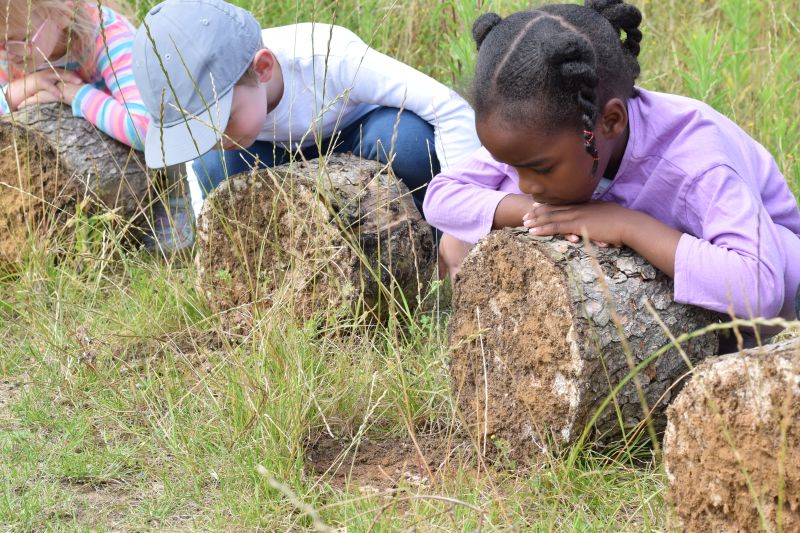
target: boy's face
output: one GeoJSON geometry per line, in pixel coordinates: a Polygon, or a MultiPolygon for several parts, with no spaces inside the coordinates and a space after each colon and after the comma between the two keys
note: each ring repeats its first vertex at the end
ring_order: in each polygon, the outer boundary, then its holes
{"type": "Polygon", "coordinates": [[[253,145],[262,129],[266,120],[267,108],[267,97],[265,85],[261,83],[255,86],[242,84],[234,87],[233,100],[229,119],[221,143],[221,148],[227,150],[248,148],[253,145]]]}

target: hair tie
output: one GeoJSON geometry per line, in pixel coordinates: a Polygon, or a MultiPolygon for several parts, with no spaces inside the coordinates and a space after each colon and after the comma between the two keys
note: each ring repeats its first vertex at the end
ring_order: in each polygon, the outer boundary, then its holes
{"type": "Polygon", "coordinates": [[[594,134],[593,132],[588,130],[583,130],[584,136],[584,142],[585,146],[589,146],[594,140],[594,134]]]}

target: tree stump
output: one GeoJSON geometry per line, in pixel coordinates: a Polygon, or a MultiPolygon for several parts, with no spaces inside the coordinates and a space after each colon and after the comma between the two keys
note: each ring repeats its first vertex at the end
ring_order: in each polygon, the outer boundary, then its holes
{"type": "MultiPolygon", "coordinates": [[[[525,461],[539,454],[574,442],[611,391],[630,371],[624,340],[630,347],[631,362],[638,364],[670,341],[644,303],[649,301],[673,334],[678,335],[698,329],[716,320],[714,313],[673,302],[671,281],[629,248],[596,248],[589,254],[582,244],[572,244],[559,237],[536,238],[518,229],[497,231],[480,241],[467,257],[455,284],[450,334],[452,384],[462,413],[479,440],[499,436],[513,458],[525,461]],[[619,320],[616,324],[603,286],[606,286],[619,320]]],[[[637,375],[657,430],[665,425],[664,408],[687,366],[675,349],[670,349],[637,375]]],[[[623,426],[629,430],[643,421],[645,416],[634,381],[626,384],[593,425],[592,442],[602,444],[619,438],[623,426]]],[[[715,335],[697,337],[682,347],[693,362],[714,354],[718,343],[715,335]]]]}
{"type": "Polygon", "coordinates": [[[690,380],[668,410],[668,422],[664,443],[664,458],[669,481],[668,500],[674,512],[671,518],[673,527],[693,531],[800,531],[800,337],[790,340],[708,360],[697,367],[690,380]]]}
{"type": "Polygon", "coordinates": [[[198,220],[196,240],[197,247],[198,285],[214,311],[221,313],[228,328],[248,328],[260,313],[273,309],[289,310],[294,316],[305,318],[324,310],[360,309],[373,311],[384,307],[389,299],[402,297],[413,305],[419,295],[424,296],[433,273],[436,257],[431,228],[423,220],[407,188],[390,174],[383,165],[348,155],[333,155],[324,160],[299,161],[272,169],[235,176],[220,185],[205,202],[198,220]]]}
{"type": "Polygon", "coordinates": [[[66,220],[74,214],[76,203],[84,202],[82,208],[90,212],[100,209],[116,209],[120,216],[127,218],[141,212],[149,191],[150,181],[144,166],[131,148],[108,137],[84,119],[73,117],[69,108],[60,104],[49,104],[25,109],[0,117],[0,218],[0,261],[16,261],[31,232],[41,235],[61,228],[66,220]]]}

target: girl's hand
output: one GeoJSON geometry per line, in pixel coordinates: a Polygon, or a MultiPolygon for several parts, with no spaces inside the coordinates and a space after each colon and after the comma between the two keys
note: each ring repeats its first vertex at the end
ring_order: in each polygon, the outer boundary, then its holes
{"type": "MultiPolygon", "coordinates": [[[[574,244],[581,242],[582,238],[581,236],[574,234],[564,234],[565,239],[574,244]]],[[[592,244],[600,248],[607,248],[611,245],[603,241],[591,240],[592,244]]]]}
{"type": "MultiPolygon", "coordinates": [[[[82,84],[82,79],[74,72],[61,69],[50,69],[36,72],[17,79],[10,82],[7,87],[7,100],[11,109],[15,110],[21,107],[22,102],[26,102],[26,105],[31,105],[29,101],[31,97],[43,91],[47,91],[51,92],[56,90],[56,83],[62,81],[67,83],[82,84]]],[[[37,99],[45,104],[44,97],[37,99]]],[[[60,100],[50,100],[53,101],[62,101],[60,100]]]]}
{"type": "Polygon", "coordinates": [[[529,233],[536,235],[550,235],[559,234],[566,235],[571,242],[577,242],[580,236],[586,232],[589,238],[601,246],[626,244],[626,238],[636,219],[636,212],[613,203],[605,202],[591,202],[582,204],[559,206],[554,206],[543,204],[534,204],[533,209],[522,217],[524,226],[529,229],[529,233]]]}
{"type": "Polygon", "coordinates": [[[49,92],[61,102],[71,106],[78,91],[85,84],[81,83],[72,83],[64,81],[60,81],[55,83],[52,87],[48,88],[49,92]]]}
{"type": "Polygon", "coordinates": [[[607,202],[591,202],[583,204],[558,206],[535,204],[532,210],[524,216],[524,224],[533,235],[567,234],[580,235],[586,232],[591,239],[615,245],[625,245],[633,249],[657,268],[669,276],[674,277],[676,252],[682,233],[645,213],[625,208],[616,204],[607,202]]]}
{"type": "Polygon", "coordinates": [[[45,89],[29,96],[17,105],[17,110],[22,109],[29,106],[60,102],[60,99],[49,91],[45,89]]]}

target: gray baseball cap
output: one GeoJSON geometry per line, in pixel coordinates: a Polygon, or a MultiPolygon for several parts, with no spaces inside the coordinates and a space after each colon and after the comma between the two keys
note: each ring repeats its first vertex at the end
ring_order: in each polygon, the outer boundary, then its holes
{"type": "Polygon", "coordinates": [[[168,0],[153,7],[146,16],[135,37],[133,52],[133,74],[145,105],[152,118],[145,141],[145,159],[148,166],[154,168],[185,162],[196,158],[213,148],[220,139],[228,123],[233,96],[233,88],[252,62],[255,54],[262,46],[260,25],[248,11],[220,0],[168,0]]]}

